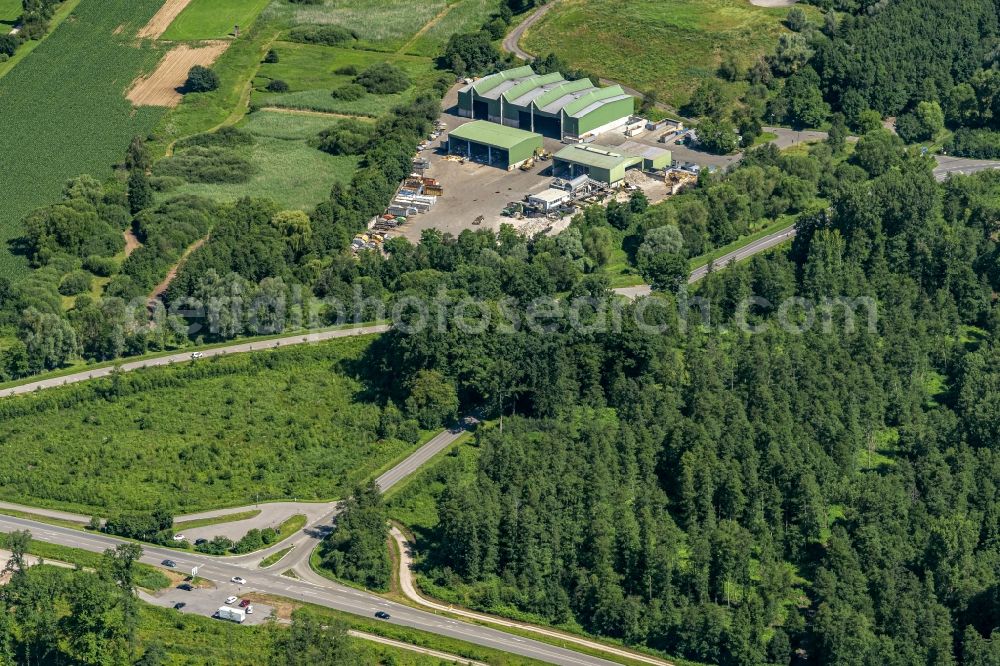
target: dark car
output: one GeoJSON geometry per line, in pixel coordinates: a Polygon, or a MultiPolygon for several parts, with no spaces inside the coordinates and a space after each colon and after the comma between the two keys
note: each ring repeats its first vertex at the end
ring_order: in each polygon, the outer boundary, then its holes
{"type": "Polygon", "coordinates": [[[244,599],[240,601],[239,606],[241,608],[245,608],[251,604],[249,603],[251,603],[249,599],[244,599]]]}
{"type": "Polygon", "coordinates": [[[200,538],[195,540],[194,545],[197,546],[202,545],[208,542],[208,540],[203,538],[200,538]]]}
{"type": "Polygon", "coordinates": [[[172,568],[176,568],[177,564],[173,560],[165,559],[167,560],[163,560],[161,564],[166,567],[172,568]]]}
{"type": "Polygon", "coordinates": [[[375,617],[379,619],[390,619],[390,614],[384,611],[378,611],[375,613],[375,617]]]}
{"type": "Polygon", "coordinates": [[[180,610],[182,609],[187,606],[185,602],[178,602],[173,605],[173,609],[180,610]]]}
{"type": "Polygon", "coordinates": [[[177,589],[185,591],[191,591],[194,589],[193,586],[187,583],[183,583],[179,585],[178,584],[177,589]]]}

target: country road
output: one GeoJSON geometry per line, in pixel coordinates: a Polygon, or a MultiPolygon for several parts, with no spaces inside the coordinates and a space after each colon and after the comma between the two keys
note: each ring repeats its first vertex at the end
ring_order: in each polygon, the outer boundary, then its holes
{"type": "MultiPolygon", "coordinates": [[[[192,360],[192,351],[123,363],[118,366],[107,366],[52,378],[40,380],[4,389],[0,393],[4,397],[26,394],[39,390],[57,387],[112,375],[115,371],[128,372],[144,368],[159,367],[192,360]]],[[[332,339],[386,332],[389,325],[372,325],[312,333],[304,332],[265,341],[238,343],[222,347],[199,350],[200,355],[205,358],[230,354],[258,351],[274,348],[313,343],[332,339]]]]}
{"type": "MultiPolygon", "coordinates": [[[[156,566],[164,559],[174,560],[181,571],[190,571],[193,566],[199,566],[199,577],[230,587],[233,576],[246,577],[247,583],[240,592],[254,591],[319,605],[370,618],[379,609],[392,614],[388,622],[555,664],[567,666],[611,666],[614,662],[492,629],[442,617],[432,613],[389,601],[375,595],[324,579],[322,584],[290,578],[277,573],[254,570],[210,556],[145,545],[142,562],[156,566]]],[[[0,515],[0,532],[28,529],[37,540],[100,553],[125,541],[108,536],[0,515]]]]}

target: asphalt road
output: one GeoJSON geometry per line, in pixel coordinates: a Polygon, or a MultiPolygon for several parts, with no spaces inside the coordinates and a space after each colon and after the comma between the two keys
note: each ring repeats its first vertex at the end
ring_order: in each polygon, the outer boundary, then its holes
{"type": "Polygon", "coordinates": [[[934,170],[935,177],[939,181],[945,180],[948,176],[953,174],[962,175],[970,175],[984,170],[995,169],[1000,169],[1000,161],[966,159],[948,156],[939,155],[935,157],[938,165],[934,170]]]}
{"type": "MultiPolygon", "coordinates": [[[[165,366],[192,360],[191,351],[124,363],[118,366],[110,366],[87,370],[59,377],[37,381],[2,390],[2,396],[11,396],[29,393],[37,390],[57,387],[112,375],[116,371],[127,372],[145,368],[165,366]]],[[[240,343],[210,349],[198,350],[204,358],[319,342],[332,339],[386,332],[389,325],[373,325],[311,333],[305,332],[265,341],[240,343]]]]}
{"type": "MultiPolygon", "coordinates": [[[[325,580],[323,586],[273,573],[255,570],[208,556],[145,545],[142,562],[158,566],[163,559],[175,560],[180,571],[190,571],[193,566],[199,566],[198,576],[217,583],[222,590],[231,588],[230,578],[242,575],[249,583],[236,589],[240,594],[255,591],[319,605],[370,618],[379,609],[392,615],[387,622],[465,641],[471,643],[560,665],[610,666],[613,662],[484,627],[441,617],[434,614],[385,600],[378,596],[325,580]]],[[[112,537],[0,515],[0,532],[28,529],[38,540],[100,553],[123,542],[112,537]]]]}

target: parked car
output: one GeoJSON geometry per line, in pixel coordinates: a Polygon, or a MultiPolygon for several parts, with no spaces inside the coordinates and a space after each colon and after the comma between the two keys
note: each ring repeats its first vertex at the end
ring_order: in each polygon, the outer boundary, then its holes
{"type": "Polygon", "coordinates": [[[194,360],[200,359],[204,356],[202,352],[193,352],[190,357],[194,360]]]}
{"type": "Polygon", "coordinates": [[[174,568],[178,565],[173,560],[167,559],[162,561],[161,565],[166,567],[173,568],[174,568]]]}
{"type": "Polygon", "coordinates": [[[177,589],[184,591],[191,591],[194,589],[193,586],[187,583],[183,583],[179,585],[178,584],[177,589]]]}
{"type": "Polygon", "coordinates": [[[230,605],[236,603],[238,599],[238,597],[234,596],[230,596],[226,598],[225,603],[226,605],[230,605]]]}
{"type": "Polygon", "coordinates": [[[254,608],[252,604],[250,604],[245,608],[245,612],[248,614],[253,614],[254,612],[254,608]]]}
{"type": "Polygon", "coordinates": [[[390,619],[390,614],[384,611],[378,611],[375,613],[375,617],[379,619],[390,619]]]}
{"type": "Polygon", "coordinates": [[[184,602],[178,602],[173,605],[174,610],[180,610],[186,607],[186,603],[184,602]]]}
{"type": "Polygon", "coordinates": [[[240,576],[236,576],[231,579],[231,583],[232,582],[238,585],[244,585],[246,584],[246,580],[240,576]]]}
{"type": "Polygon", "coordinates": [[[248,599],[244,599],[239,602],[239,606],[242,608],[246,608],[250,605],[250,601],[248,599]]]}
{"type": "Polygon", "coordinates": [[[199,546],[204,544],[208,542],[208,540],[204,538],[200,538],[195,540],[194,544],[195,546],[199,546]]]}
{"type": "Polygon", "coordinates": [[[173,541],[178,542],[186,540],[186,536],[182,534],[175,534],[173,537],[173,541]]]}

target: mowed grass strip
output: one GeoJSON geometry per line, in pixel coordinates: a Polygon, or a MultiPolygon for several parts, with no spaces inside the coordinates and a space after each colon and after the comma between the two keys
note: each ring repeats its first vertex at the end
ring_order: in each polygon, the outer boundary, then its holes
{"type": "Polygon", "coordinates": [[[111,379],[5,400],[0,406],[0,495],[4,499],[92,514],[113,510],[148,509],[164,504],[181,514],[241,504],[251,492],[263,499],[319,500],[346,496],[354,485],[413,449],[414,445],[393,439],[380,440],[377,434],[382,410],[378,403],[366,400],[364,384],[352,375],[372,336],[207,360],[121,375],[122,396],[106,398],[99,389],[113,385],[111,379]]]}
{"type": "Polygon", "coordinates": [[[125,90],[140,73],[151,71],[163,53],[152,45],[136,43],[134,36],[160,6],[161,0],[81,0],[71,20],[64,21],[54,32],[0,81],[0,114],[3,124],[0,143],[0,275],[15,279],[23,276],[27,262],[12,252],[9,243],[22,235],[21,219],[34,208],[57,201],[66,180],[87,172],[100,179],[108,178],[133,136],[147,134],[163,113],[159,108],[134,110],[124,96],[125,90]]]}
{"type": "Polygon", "coordinates": [[[240,26],[241,32],[245,32],[271,0],[193,0],[173,22],[160,39],[171,41],[188,41],[218,39],[232,35],[236,26],[240,26]]]}
{"type": "Polygon", "coordinates": [[[527,51],[542,56],[552,51],[574,65],[642,90],[655,89],[664,100],[676,105],[684,103],[701,79],[715,75],[724,57],[734,53],[747,67],[759,56],[772,51],[780,33],[786,30],[781,23],[788,10],[756,8],[746,0],[673,0],[668,3],[657,0],[632,0],[626,3],[610,0],[561,0],[524,37],[521,44],[527,51]]]}

